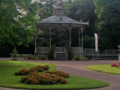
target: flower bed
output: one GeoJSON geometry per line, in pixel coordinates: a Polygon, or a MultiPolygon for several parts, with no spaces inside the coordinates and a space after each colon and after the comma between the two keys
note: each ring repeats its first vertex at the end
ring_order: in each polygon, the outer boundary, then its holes
{"type": "Polygon", "coordinates": [[[43,74],[40,74],[36,72],[32,72],[27,75],[29,76],[23,76],[21,79],[21,83],[32,84],[41,84],[45,85],[54,84],[66,84],[67,82],[67,80],[62,77],[59,76],[55,74],[51,74],[47,73],[43,74]]]}
{"type": "Polygon", "coordinates": [[[15,75],[26,75],[28,76],[23,76],[20,81],[21,83],[32,84],[41,84],[45,85],[58,84],[66,84],[67,82],[67,80],[63,78],[68,78],[69,76],[69,74],[67,73],[65,73],[61,71],[45,71],[45,73],[44,74],[40,74],[39,72],[43,72],[45,70],[49,70],[50,67],[47,65],[42,65],[44,66],[39,65],[38,66],[30,68],[31,69],[25,69],[25,68],[18,70],[20,71],[15,72],[15,75]]]}
{"type": "Polygon", "coordinates": [[[52,74],[50,75],[55,74],[59,76],[64,78],[68,78],[69,76],[69,74],[67,73],[65,73],[61,71],[50,71],[52,72],[48,71],[45,71],[45,73],[52,74]]]}
{"type": "Polygon", "coordinates": [[[110,67],[116,67],[120,66],[120,64],[116,63],[114,63],[110,65],[112,66],[110,67]]]}
{"type": "Polygon", "coordinates": [[[15,75],[26,75],[30,73],[31,72],[43,72],[45,70],[49,70],[50,66],[49,68],[49,65],[42,65],[44,66],[39,65],[37,66],[29,69],[25,69],[25,68],[18,70],[20,71],[15,72],[15,75]]]}
{"type": "Polygon", "coordinates": [[[75,57],[71,60],[81,61],[85,61],[92,60],[92,58],[88,57],[75,57]]]}
{"type": "Polygon", "coordinates": [[[37,57],[33,56],[29,56],[24,58],[26,60],[47,60],[49,59],[45,56],[39,56],[37,57]]]}

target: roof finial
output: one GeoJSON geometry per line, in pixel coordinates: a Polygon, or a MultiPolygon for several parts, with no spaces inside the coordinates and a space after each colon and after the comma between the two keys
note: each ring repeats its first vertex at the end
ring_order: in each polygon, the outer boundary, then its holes
{"type": "Polygon", "coordinates": [[[57,3],[61,3],[63,1],[61,0],[57,0],[57,3]]]}

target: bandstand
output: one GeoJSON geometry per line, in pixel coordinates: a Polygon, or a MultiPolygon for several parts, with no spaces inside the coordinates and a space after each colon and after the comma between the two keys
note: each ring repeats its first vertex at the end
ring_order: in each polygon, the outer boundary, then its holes
{"type": "MultiPolygon", "coordinates": [[[[49,33],[50,40],[49,38],[50,45],[48,46],[51,46],[51,37],[52,37],[51,35],[52,29],[58,29],[62,30],[65,29],[69,30],[69,46],[71,46],[73,50],[74,55],[77,55],[82,56],[83,54],[83,30],[86,25],[89,25],[89,22],[83,22],[81,21],[79,22],[64,15],[65,10],[61,5],[62,0],[57,0],[57,2],[54,8],[53,9],[53,15],[47,18],[37,22],[37,26],[36,31],[40,29],[43,30],[47,30],[49,33]],[[77,47],[72,47],[71,44],[71,32],[72,28],[74,28],[78,29],[79,35],[78,39],[79,37],[79,46],[77,47]]],[[[35,55],[47,55],[47,52],[49,48],[47,47],[37,47],[36,36],[35,37],[35,55]]],[[[56,51],[54,52],[58,55],[59,54],[66,54],[66,51],[64,47],[56,47],[56,51]]]]}

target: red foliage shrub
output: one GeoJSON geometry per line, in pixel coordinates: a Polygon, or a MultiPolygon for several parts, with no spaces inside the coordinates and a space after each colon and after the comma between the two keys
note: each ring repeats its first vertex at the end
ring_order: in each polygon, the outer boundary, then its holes
{"type": "Polygon", "coordinates": [[[45,85],[52,84],[58,84],[56,83],[66,84],[67,82],[67,80],[62,77],[58,76],[59,75],[51,74],[47,73],[43,74],[40,75],[39,73],[35,72],[30,72],[27,77],[22,77],[21,80],[22,83],[33,84],[41,84],[45,85]]]}
{"type": "Polygon", "coordinates": [[[22,77],[20,82],[23,83],[27,80],[27,76],[24,76],[22,77]]]}
{"type": "Polygon", "coordinates": [[[31,68],[30,67],[29,72],[38,72],[37,68],[35,67],[31,68]]]}
{"type": "Polygon", "coordinates": [[[55,74],[64,78],[68,78],[69,76],[69,74],[61,71],[47,71],[44,73],[55,74]]]}
{"type": "Polygon", "coordinates": [[[112,66],[110,67],[115,67],[120,66],[120,64],[114,63],[110,65],[112,66]]]}
{"type": "Polygon", "coordinates": [[[41,67],[45,70],[49,70],[50,66],[49,68],[49,65],[44,65],[41,67]]]}
{"type": "Polygon", "coordinates": [[[18,70],[20,71],[15,72],[15,75],[26,75],[31,72],[43,72],[44,70],[48,70],[50,68],[49,65],[42,65],[44,66],[39,65],[38,66],[28,69],[30,70],[26,69],[23,69],[25,68],[18,70]]]}
{"type": "Polygon", "coordinates": [[[37,65],[39,66],[36,66],[37,71],[39,72],[43,72],[44,70],[41,65],[37,65]]]}
{"type": "Polygon", "coordinates": [[[22,69],[18,70],[20,71],[15,72],[15,75],[27,75],[29,71],[30,70],[24,68],[22,69]]]}
{"type": "Polygon", "coordinates": [[[39,80],[38,82],[37,78],[33,77],[28,77],[26,81],[27,84],[39,84],[39,80]]]}
{"type": "Polygon", "coordinates": [[[43,57],[42,56],[41,60],[45,60],[47,58],[43,57]]]}
{"type": "Polygon", "coordinates": [[[75,60],[81,60],[79,58],[75,58],[75,60]]]}

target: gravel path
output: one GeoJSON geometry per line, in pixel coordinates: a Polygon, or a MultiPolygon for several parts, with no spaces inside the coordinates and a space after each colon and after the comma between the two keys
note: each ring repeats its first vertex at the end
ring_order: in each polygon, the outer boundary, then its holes
{"type": "MultiPolygon", "coordinates": [[[[61,70],[75,76],[77,76],[89,78],[103,81],[108,82],[110,85],[106,87],[102,88],[92,89],[81,89],[84,90],[120,90],[120,75],[116,75],[104,73],[94,71],[86,69],[85,66],[99,64],[110,64],[119,62],[116,60],[101,60],[85,61],[51,61],[53,62],[49,61],[42,61],[30,60],[30,62],[47,63],[51,63],[56,65],[56,69],[59,70],[61,70]]],[[[4,88],[0,87],[0,90],[23,90],[23,89],[18,89],[4,88]]],[[[10,60],[10,58],[0,58],[0,60],[10,60]]],[[[28,60],[23,60],[23,58],[19,58],[19,61],[24,61],[29,62],[28,60]]],[[[25,88],[24,90],[27,90],[25,88]]]]}

